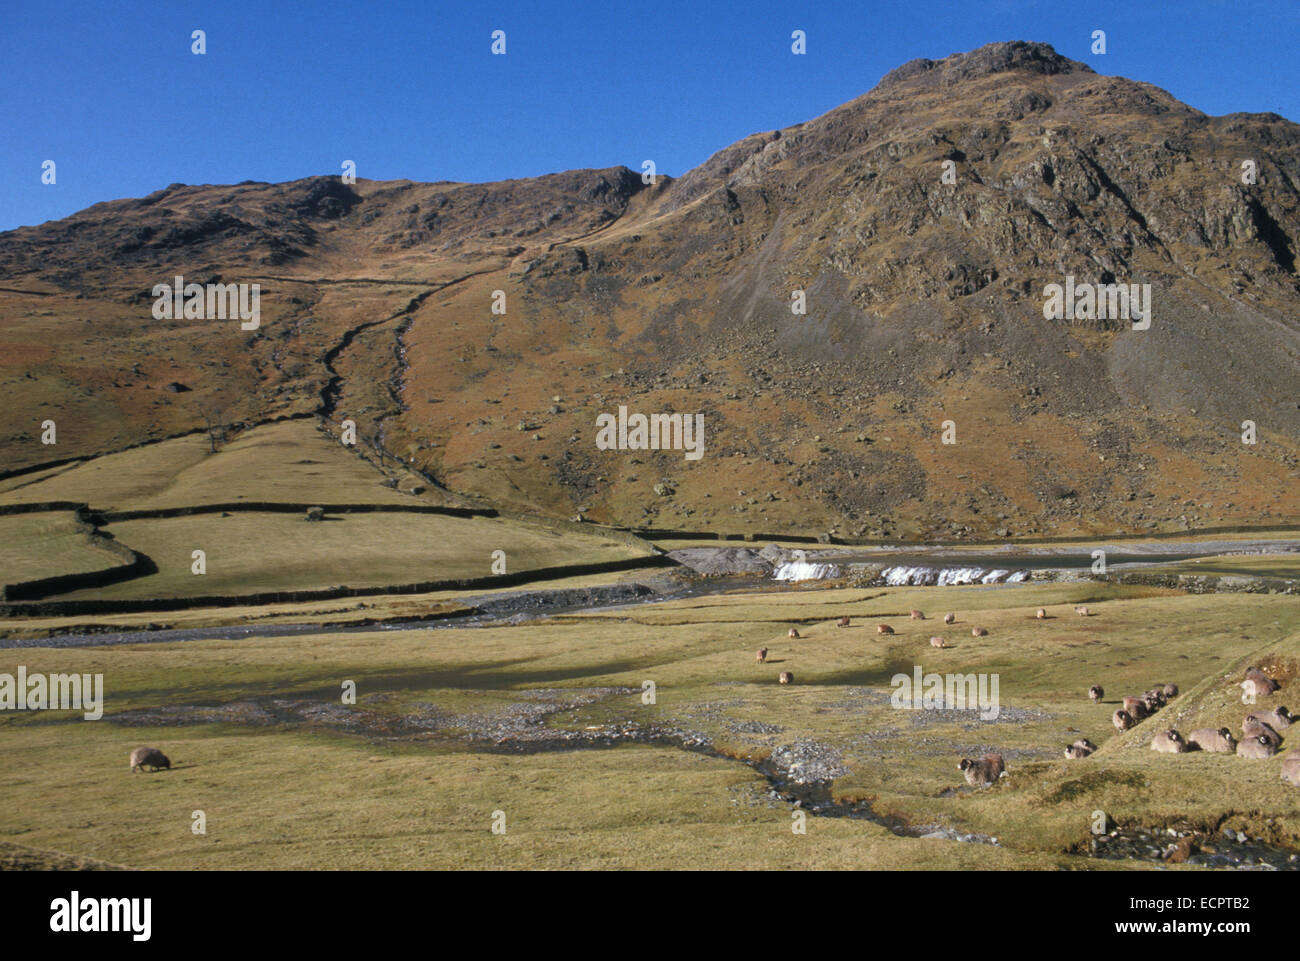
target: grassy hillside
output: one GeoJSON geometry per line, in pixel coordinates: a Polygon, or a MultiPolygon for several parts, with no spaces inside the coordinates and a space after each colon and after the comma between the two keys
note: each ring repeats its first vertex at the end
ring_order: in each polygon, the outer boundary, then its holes
{"type": "Polygon", "coordinates": [[[238,511],[227,516],[208,514],[174,518],[130,520],[111,524],[106,529],[124,543],[154,559],[159,572],[114,585],[63,594],[60,599],[170,598],[214,594],[239,594],[333,587],[372,587],[491,576],[493,551],[505,551],[506,573],[648,556],[648,552],[620,540],[571,535],[507,520],[398,513],[360,513],[332,515],[317,523],[307,523],[302,515],[238,511]],[[192,552],[198,548],[206,552],[206,575],[192,573],[192,552]]]}
{"type": "MultiPolygon", "coordinates": [[[[505,573],[650,556],[649,545],[568,524],[561,530],[531,521],[502,518],[465,518],[406,512],[402,509],[445,504],[440,492],[392,461],[360,456],[306,420],[269,424],[249,430],[212,452],[206,436],[179,438],[32,475],[20,475],[0,483],[0,503],[29,503],[62,500],[89,503],[95,511],[156,510],[224,504],[233,510],[172,517],[150,517],[110,522],[101,531],[151,559],[158,572],[112,585],[64,592],[57,599],[177,598],[194,595],[248,594],[341,586],[366,588],[493,575],[493,551],[505,551],[505,573]],[[304,512],[279,513],[237,509],[240,503],[376,505],[390,510],[364,513],[332,513],[321,523],[306,523],[304,512]],[[207,574],[192,574],[192,552],[206,552],[207,574]]],[[[111,556],[97,550],[66,511],[0,517],[0,531],[11,533],[0,553],[0,574],[16,581],[107,566],[111,556]]]]}
{"type": "Polygon", "coordinates": [[[66,510],[0,516],[0,585],[49,577],[64,574],[98,571],[123,565],[124,558],[103,548],[102,542],[91,536],[92,528],[66,510]]]}
{"type": "MultiPolygon", "coordinates": [[[[240,434],[213,453],[207,435],[196,435],[160,442],[47,471],[0,480],[0,503],[28,503],[65,500],[88,502],[98,510],[141,510],[244,501],[291,503],[365,503],[403,505],[442,502],[434,489],[417,501],[409,493],[384,486],[386,474],[318,429],[313,420],[272,423],[240,434]]],[[[396,469],[407,490],[419,480],[396,469]]]]}

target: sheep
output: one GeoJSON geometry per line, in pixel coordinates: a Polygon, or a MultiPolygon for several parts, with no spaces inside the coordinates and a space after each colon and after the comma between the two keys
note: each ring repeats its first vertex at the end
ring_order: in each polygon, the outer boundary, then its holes
{"type": "Polygon", "coordinates": [[[788,671],[782,671],[779,676],[779,684],[786,685],[793,683],[793,673],[788,671]]]}
{"type": "Polygon", "coordinates": [[[1264,737],[1275,749],[1281,745],[1282,737],[1268,724],[1251,716],[1247,716],[1242,725],[1243,734],[1247,739],[1260,737],[1264,737]]]}
{"type": "Polygon", "coordinates": [[[925,616],[923,612],[919,610],[910,610],[910,615],[909,615],[912,620],[924,620],[925,616]]]}
{"type": "Polygon", "coordinates": [[[987,636],[989,632],[987,628],[977,626],[972,628],[971,633],[973,637],[980,637],[987,636]]]}
{"type": "Polygon", "coordinates": [[[1265,712],[1256,712],[1246,715],[1245,722],[1249,722],[1253,719],[1268,725],[1275,730],[1286,729],[1294,723],[1294,718],[1285,706],[1278,706],[1271,711],[1265,712]]]}
{"type": "Polygon", "coordinates": [[[1121,732],[1128,730],[1134,724],[1134,719],[1126,710],[1118,709],[1113,712],[1112,721],[1115,727],[1121,732]]]}
{"type": "Polygon", "coordinates": [[[1104,688],[1098,684],[1094,684],[1089,689],[1088,694],[1091,700],[1095,703],[1100,703],[1104,696],[1104,688]]]}
{"type": "Polygon", "coordinates": [[[1075,607],[1075,613],[1080,616],[1086,617],[1091,616],[1089,608],[1085,605],[1080,605],[1075,607]]]}
{"type": "Polygon", "coordinates": [[[1047,613],[1045,609],[1039,608],[1036,612],[1036,618],[1041,620],[1047,618],[1047,613]]]}
{"type": "Polygon", "coordinates": [[[1067,759],[1079,759],[1088,757],[1096,750],[1096,746],[1086,738],[1076,740],[1076,741],[1065,748],[1064,755],[1067,759]]]}
{"type": "Polygon", "coordinates": [[[1153,689],[1145,692],[1142,696],[1150,712],[1154,713],[1167,704],[1161,689],[1153,689]]]}
{"type": "Polygon", "coordinates": [[[940,636],[935,636],[930,638],[930,645],[936,648],[946,648],[946,642],[944,638],[940,636]]]}
{"type": "Polygon", "coordinates": [[[1245,697],[1251,699],[1251,703],[1256,698],[1270,695],[1276,688],[1276,683],[1270,680],[1252,677],[1240,682],[1240,686],[1243,690],[1245,697]]]}
{"type": "Polygon", "coordinates": [[[1271,757],[1276,753],[1277,749],[1265,736],[1248,737],[1237,744],[1237,756],[1246,758],[1259,759],[1271,757]]]}
{"type": "Polygon", "coordinates": [[[839,618],[837,622],[836,626],[841,628],[845,628],[850,626],[850,617],[846,615],[839,618]]]}
{"type": "Polygon", "coordinates": [[[1166,753],[1186,753],[1187,745],[1182,736],[1173,728],[1155,735],[1151,743],[1151,748],[1157,752],[1166,753]]]}
{"type": "Polygon", "coordinates": [[[944,615],[943,622],[946,624],[953,624],[955,621],[955,613],[949,612],[944,615]]]}
{"type": "Polygon", "coordinates": [[[1144,699],[1132,696],[1124,696],[1123,701],[1123,709],[1136,721],[1146,718],[1150,713],[1144,699]]]}
{"type": "Polygon", "coordinates": [[[1001,754],[990,754],[979,760],[962,759],[958,768],[963,771],[966,780],[970,785],[978,787],[991,785],[1005,772],[1005,763],[1001,754]]]}
{"type": "Polygon", "coordinates": [[[1218,729],[1204,728],[1191,731],[1187,738],[1188,745],[1197,747],[1203,751],[1215,753],[1236,753],[1237,742],[1231,731],[1226,726],[1218,729]]]}
{"type": "Polygon", "coordinates": [[[791,639],[800,639],[801,636],[795,627],[791,627],[788,632],[787,636],[791,639]]]}
{"type": "Polygon", "coordinates": [[[895,633],[894,629],[889,624],[879,624],[877,627],[878,634],[883,635],[891,635],[895,633]]]}
{"type": "Polygon", "coordinates": [[[1288,783],[1300,787],[1300,750],[1291,750],[1284,756],[1281,771],[1281,778],[1288,783]]]}
{"type": "Polygon", "coordinates": [[[130,769],[133,773],[147,766],[151,767],[154,771],[164,768],[170,770],[170,761],[159,749],[147,747],[138,747],[131,752],[130,759],[130,769]]]}
{"type": "Polygon", "coordinates": [[[765,663],[768,653],[768,648],[764,647],[758,650],[756,658],[758,663],[765,663]]]}
{"type": "Polygon", "coordinates": [[[1167,699],[1174,699],[1179,693],[1178,686],[1174,683],[1171,682],[1164,685],[1163,693],[1167,699]]]}
{"type": "Polygon", "coordinates": [[[1256,667],[1247,667],[1246,674],[1246,681],[1241,685],[1249,693],[1254,693],[1258,696],[1271,694],[1280,688],[1280,684],[1256,667]],[[1246,684],[1253,682],[1254,690],[1246,688],[1246,684]]]}

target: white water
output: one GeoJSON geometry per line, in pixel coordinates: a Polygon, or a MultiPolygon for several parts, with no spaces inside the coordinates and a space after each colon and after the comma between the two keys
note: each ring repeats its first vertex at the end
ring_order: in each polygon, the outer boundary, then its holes
{"type": "Polygon", "coordinates": [[[1024,570],[1014,572],[1004,569],[986,569],[977,567],[961,568],[935,568],[923,566],[900,566],[885,569],[879,577],[888,586],[945,586],[980,583],[987,584],[1024,582],[1030,573],[1024,570]]]}
{"type": "Polygon", "coordinates": [[[792,561],[779,564],[774,573],[774,579],[784,581],[797,581],[838,577],[841,573],[836,565],[803,561],[792,561]]]}

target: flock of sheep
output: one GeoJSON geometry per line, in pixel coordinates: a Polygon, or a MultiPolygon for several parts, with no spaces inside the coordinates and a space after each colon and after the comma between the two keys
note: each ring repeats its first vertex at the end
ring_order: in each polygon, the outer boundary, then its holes
{"type": "MultiPolygon", "coordinates": [[[[896,633],[893,627],[886,623],[879,623],[876,632],[881,635],[892,635],[896,633]]],[[[947,640],[941,636],[930,637],[930,645],[937,648],[947,648],[947,640]]],[[[987,628],[980,626],[972,626],[971,635],[975,637],[987,637],[989,632],[987,628]]],[[[793,673],[786,671],[779,673],[779,684],[793,684],[793,673]]],[[[836,622],[836,627],[843,628],[851,626],[851,617],[842,615],[836,622]]],[[[758,663],[765,663],[769,650],[766,646],[758,650],[756,659],[758,663]]],[[[924,612],[915,609],[910,611],[910,618],[914,620],[926,620],[924,612]]],[[[950,611],[944,615],[943,622],[948,625],[955,623],[956,615],[950,611]]],[[[802,636],[796,628],[790,627],[787,637],[799,640],[802,636]]],[[[1082,616],[1090,616],[1089,608],[1080,605],[1074,610],[1082,616]]],[[[1047,616],[1045,609],[1039,609],[1036,616],[1041,620],[1047,616]]]]}
{"type": "MultiPolygon", "coordinates": [[[[1247,713],[1242,724],[1242,737],[1237,739],[1229,728],[1198,728],[1185,737],[1173,728],[1156,734],[1151,743],[1151,749],[1163,753],[1185,753],[1197,750],[1216,753],[1234,753],[1240,757],[1257,759],[1275,756],[1284,740],[1278,731],[1287,729],[1297,720],[1284,705],[1269,710],[1247,713]]],[[[1176,683],[1167,683],[1148,690],[1140,696],[1129,695],[1122,698],[1123,706],[1113,712],[1112,721],[1118,731],[1123,732],[1165,707],[1179,692],[1176,683]]],[[[962,758],[959,768],[971,786],[988,786],[1005,773],[1005,762],[1001,754],[989,754],[979,759],[962,758]]],[[[1272,694],[1280,689],[1280,683],[1252,665],[1240,685],[1250,700],[1272,694]]],[[[170,760],[157,748],[137,747],[130,754],[130,769],[133,773],[147,767],[153,770],[170,769],[170,760]]],[[[1283,758],[1281,778],[1288,783],[1300,786],[1300,749],[1292,749],[1283,758]]],[[[1069,759],[1085,759],[1098,749],[1088,738],[1081,738],[1066,747],[1063,755],[1069,759]]],[[[1087,693],[1094,703],[1101,703],[1106,693],[1101,685],[1093,684],[1087,693]]],[[[785,685],[793,683],[793,672],[782,671],[778,683],[785,685]]],[[[878,634],[891,635],[896,632],[888,623],[877,625],[878,634]]],[[[940,636],[930,637],[931,646],[946,648],[946,640],[940,636]]],[[[972,637],[988,636],[987,628],[976,626],[971,629],[972,637]]],[[[758,663],[766,662],[769,650],[763,646],[756,654],[758,663]]],[[[842,615],[837,621],[836,627],[850,627],[851,618],[842,615]]],[[[1092,616],[1087,606],[1077,606],[1074,611],[1081,616],[1092,616]]],[[[909,617],[914,620],[925,620],[924,612],[912,610],[909,617]]],[[[942,621],[946,624],[955,624],[956,614],[946,613],[942,621]]],[[[801,639],[799,631],[792,626],[787,633],[790,639],[801,639]]],[[[1041,620],[1048,616],[1045,609],[1039,607],[1035,616],[1041,620]]]]}
{"type": "MultiPolygon", "coordinates": [[[[1283,737],[1277,731],[1289,728],[1295,720],[1286,707],[1280,705],[1266,711],[1258,710],[1246,714],[1241,725],[1242,736],[1238,739],[1228,727],[1195,729],[1185,736],[1173,728],[1160,732],[1152,739],[1151,748],[1157,752],[1180,754],[1198,750],[1207,752],[1235,754],[1240,757],[1258,759],[1273,757],[1281,748],[1283,737]]],[[[1121,732],[1165,706],[1166,698],[1157,695],[1169,693],[1170,687],[1176,695],[1176,687],[1168,685],[1164,691],[1148,691],[1142,698],[1124,697],[1124,710],[1115,711],[1113,721],[1121,732]]],[[[1281,687],[1278,682],[1253,665],[1246,670],[1245,678],[1240,684],[1249,701],[1275,693],[1281,687]]],[[[1292,749],[1284,756],[1281,773],[1282,780],[1300,787],[1300,749],[1292,749]]]]}
{"type": "MultiPolygon", "coordinates": [[[[1236,738],[1229,728],[1201,728],[1192,731],[1185,737],[1173,728],[1159,733],[1151,741],[1151,749],[1164,753],[1184,753],[1197,750],[1220,753],[1233,753],[1244,758],[1265,758],[1274,756],[1281,747],[1282,737],[1277,731],[1289,728],[1295,719],[1283,705],[1268,711],[1257,711],[1246,715],[1242,725],[1242,738],[1236,738]]],[[[1179,694],[1177,684],[1167,683],[1150,689],[1140,696],[1124,696],[1122,708],[1115,710],[1112,716],[1113,725],[1122,733],[1154,714],[1179,694]]],[[[971,786],[986,786],[993,783],[1006,772],[1004,758],[999,754],[990,754],[978,759],[962,758],[958,766],[971,786]]],[[[1251,699],[1272,694],[1280,688],[1279,683],[1256,667],[1249,667],[1241,686],[1251,699]]],[[[1284,781],[1300,787],[1300,749],[1293,749],[1284,756],[1281,775],[1284,781]]],[[[1064,756],[1069,759],[1085,759],[1098,749],[1088,738],[1081,738],[1064,748],[1064,756]]],[[[1102,685],[1092,685],[1088,693],[1093,703],[1101,703],[1105,693],[1102,685]]],[[[896,631],[887,622],[876,625],[878,635],[894,635],[896,631]]],[[[935,648],[945,648],[948,644],[943,636],[932,636],[929,643],[935,648]]],[[[779,676],[779,684],[793,684],[793,673],[784,670],[779,676]]],[[[1086,605],[1074,607],[1075,614],[1085,617],[1093,616],[1086,605]]],[[[985,627],[973,626],[971,636],[984,637],[989,633],[985,627]]],[[[850,616],[841,616],[835,626],[842,628],[851,626],[850,616]]],[[[765,646],[757,652],[757,661],[764,664],[769,652],[765,646]]],[[[944,624],[951,625],[957,620],[954,612],[943,616],[944,624]]],[[[910,619],[925,620],[925,613],[912,609],[910,619]]],[[[1035,617],[1041,621],[1049,616],[1045,608],[1038,608],[1035,617]]],[[[790,639],[801,639],[799,631],[792,626],[787,633],[790,639]]]]}
{"type": "MultiPolygon", "coordinates": [[[[1246,714],[1242,724],[1242,738],[1237,739],[1229,728],[1200,728],[1192,731],[1185,737],[1173,728],[1157,733],[1151,741],[1151,749],[1161,753],[1185,753],[1197,750],[1218,753],[1234,753],[1240,757],[1256,759],[1272,757],[1279,751],[1283,738],[1277,731],[1289,728],[1296,719],[1285,706],[1278,706],[1268,711],[1261,710],[1246,714]]],[[[1123,707],[1114,711],[1112,721],[1118,731],[1123,732],[1162,709],[1180,692],[1173,682],[1156,686],[1139,696],[1124,696],[1123,707]]],[[[988,786],[1004,773],[1005,765],[1001,755],[991,754],[979,760],[962,759],[959,766],[971,786],[988,786]]],[[[1280,689],[1280,683],[1254,666],[1247,668],[1245,678],[1240,684],[1249,700],[1272,694],[1280,689]]],[[[1300,786],[1300,749],[1292,749],[1283,758],[1280,778],[1290,784],[1300,786]]],[[[1064,756],[1068,759],[1085,759],[1098,749],[1088,738],[1082,738],[1065,747],[1064,756]]],[[[1104,687],[1094,683],[1087,693],[1094,703],[1100,703],[1105,695],[1104,687]]],[[[1089,617],[1087,607],[1079,607],[1075,612],[1089,617]]],[[[1040,608],[1037,613],[1039,619],[1046,617],[1046,612],[1040,608]]]]}

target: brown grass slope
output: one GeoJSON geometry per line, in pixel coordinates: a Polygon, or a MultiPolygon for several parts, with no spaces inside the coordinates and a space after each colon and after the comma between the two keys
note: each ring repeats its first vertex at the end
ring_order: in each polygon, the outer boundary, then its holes
{"type": "Polygon", "coordinates": [[[202,426],[205,410],[245,421],[315,410],[367,424],[386,448],[457,493],[518,509],[618,523],[759,532],[829,529],[858,536],[999,536],[1108,533],[1276,523],[1300,518],[1296,438],[1300,436],[1300,281],[1294,264],[1300,227],[1300,127],[1273,114],[1206,116],[1151,85],[1098,74],[1041,44],[1005,43],[896,69],[865,95],[805,124],[742,139],[683,176],[647,185],[624,167],[489,184],[342,183],[324,176],[282,185],[173,186],[143,199],[103,203],[65,220],[0,236],[0,403],[21,414],[0,427],[6,468],[117,448],[137,439],[202,426]],[[223,321],[153,321],[148,288],[173,276],[263,283],[263,328],[251,334],[223,321]],[[1044,321],[1042,288],[1072,273],[1078,282],[1150,282],[1155,307],[1150,331],[1123,323],[1044,321]],[[705,414],[706,456],[596,450],[595,415],[618,408],[705,414]],[[61,423],[57,449],[39,445],[39,422],[49,415],[61,423]],[[807,291],[807,316],[790,314],[791,290],[807,291]],[[1242,420],[1258,424],[1259,444],[1240,443],[1242,420]],[[1244,159],[1256,161],[1259,183],[1240,183],[1244,159]],[[956,422],[957,445],[940,444],[942,421],[956,422]],[[940,183],[943,161],[955,163],[957,184],[940,183]],[[506,314],[491,313],[495,290],[506,292],[506,314]],[[174,379],[194,389],[175,395],[161,389],[174,379]]]}

